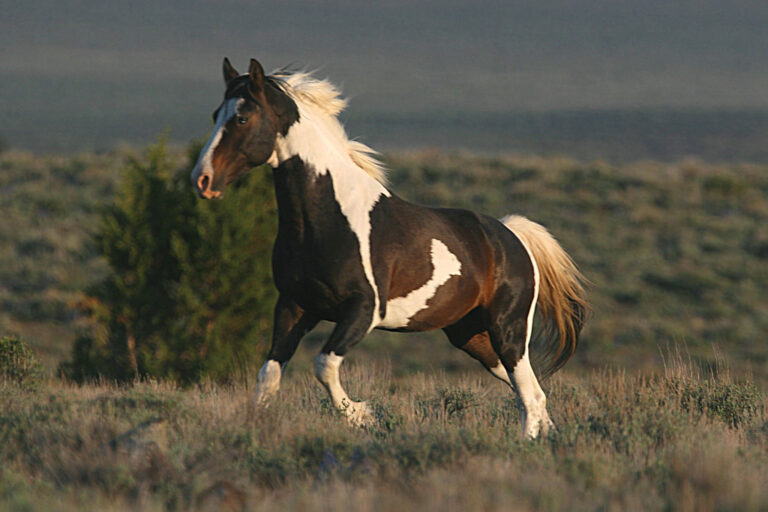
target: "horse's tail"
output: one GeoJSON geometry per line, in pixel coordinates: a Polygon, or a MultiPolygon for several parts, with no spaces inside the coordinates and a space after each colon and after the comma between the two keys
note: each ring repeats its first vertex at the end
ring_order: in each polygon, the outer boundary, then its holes
{"type": "Polygon", "coordinates": [[[539,272],[539,291],[537,303],[541,321],[535,337],[539,338],[543,335],[545,339],[545,350],[541,357],[543,364],[540,370],[542,378],[549,376],[562,367],[573,355],[577,347],[579,336],[589,308],[585,298],[584,284],[585,280],[570,257],[544,227],[521,216],[509,215],[500,220],[508,228],[523,242],[539,272]]]}

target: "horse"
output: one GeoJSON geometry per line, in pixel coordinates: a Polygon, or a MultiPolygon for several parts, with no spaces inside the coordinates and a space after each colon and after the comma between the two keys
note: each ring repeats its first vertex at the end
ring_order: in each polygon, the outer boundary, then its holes
{"type": "Polygon", "coordinates": [[[221,198],[227,185],[265,162],[272,168],[278,211],[278,230],[272,253],[273,280],[278,290],[271,347],[258,375],[254,400],[263,404],[278,391],[283,373],[303,336],[322,319],[336,324],[314,362],[314,372],[338,411],[354,425],[367,426],[373,419],[373,409],[365,402],[352,401],[340,383],[339,368],[348,352],[375,328],[406,333],[442,329],[452,344],[474,358],[518,395],[524,435],[532,439],[554,427],[546,409],[546,397],[531,366],[529,348],[537,304],[546,348],[544,373],[549,376],[565,364],[575,351],[588,307],[584,295],[583,278],[572,260],[544,227],[515,214],[499,220],[467,210],[425,207],[403,200],[388,188],[385,168],[370,147],[349,139],[337,116],[347,106],[337,87],[306,72],[281,70],[266,76],[260,63],[251,58],[248,74],[239,74],[225,57],[223,64],[225,97],[213,114],[214,128],[191,174],[191,181],[200,198],[221,198]]]}

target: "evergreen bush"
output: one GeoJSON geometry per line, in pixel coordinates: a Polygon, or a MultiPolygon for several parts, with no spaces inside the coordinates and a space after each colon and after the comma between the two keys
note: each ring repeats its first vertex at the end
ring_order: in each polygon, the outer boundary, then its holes
{"type": "MultiPolygon", "coordinates": [[[[72,360],[64,365],[64,373],[77,380],[99,376],[123,380],[145,377],[169,378],[188,383],[206,375],[217,380],[226,379],[235,368],[249,365],[264,349],[276,295],[271,277],[270,253],[276,230],[276,211],[271,172],[266,168],[259,168],[228,188],[226,201],[202,201],[196,197],[189,182],[191,163],[176,171],[164,145],[161,141],[149,149],[145,161],[134,159],[127,168],[113,204],[104,209],[95,242],[112,270],[108,277],[87,291],[81,305],[93,321],[93,328],[75,342],[72,360]]],[[[189,149],[189,160],[193,163],[201,146],[195,145],[189,149]]]]}
{"type": "Polygon", "coordinates": [[[10,382],[15,384],[34,387],[40,382],[43,373],[42,367],[34,353],[24,341],[17,337],[13,336],[2,336],[0,339],[0,383],[6,383],[10,382]]]}

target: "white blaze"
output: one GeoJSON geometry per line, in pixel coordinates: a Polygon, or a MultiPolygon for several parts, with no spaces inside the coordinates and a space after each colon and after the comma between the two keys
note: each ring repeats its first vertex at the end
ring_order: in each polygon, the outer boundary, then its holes
{"type": "Polygon", "coordinates": [[[239,108],[245,101],[241,98],[233,98],[226,101],[221,107],[218,112],[213,132],[203,149],[193,172],[193,181],[197,181],[201,174],[206,174],[212,177],[214,173],[212,165],[212,160],[214,152],[220,141],[226,129],[226,123],[236,115],[239,108]]]}

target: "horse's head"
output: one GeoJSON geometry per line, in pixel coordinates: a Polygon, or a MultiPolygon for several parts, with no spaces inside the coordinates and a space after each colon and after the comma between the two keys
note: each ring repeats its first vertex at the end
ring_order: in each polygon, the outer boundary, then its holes
{"type": "Polygon", "coordinates": [[[273,155],[278,134],[285,134],[289,126],[299,118],[296,105],[272,77],[265,77],[263,68],[255,59],[251,59],[248,74],[240,75],[225,57],[223,67],[226,90],[223,103],[213,113],[214,128],[212,135],[202,150],[197,163],[191,175],[191,180],[199,195],[204,198],[221,198],[225,186],[248,172],[252,168],[267,162],[274,163],[273,155]]]}

